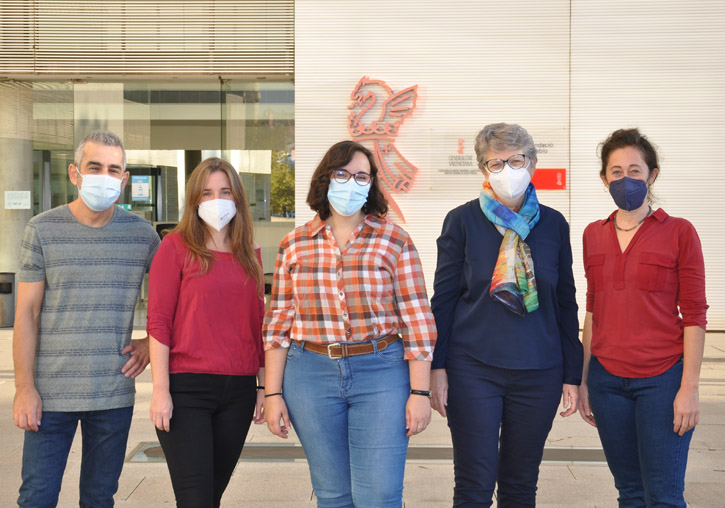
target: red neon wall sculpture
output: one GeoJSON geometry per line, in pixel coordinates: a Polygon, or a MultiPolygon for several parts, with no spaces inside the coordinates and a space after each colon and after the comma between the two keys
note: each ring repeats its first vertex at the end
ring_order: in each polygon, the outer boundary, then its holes
{"type": "Polygon", "coordinates": [[[419,169],[399,153],[394,143],[395,139],[403,122],[415,110],[417,97],[417,84],[395,93],[384,81],[362,77],[351,94],[352,103],[347,108],[351,110],[348,119],[348,130],[353,139],[369,148],[373,153],[378,169],[378,179],[381,190],[388,201],[388,205],[398,216],[401,221],[405,222],[404,216],[391,194],[401,192],[408,192],[419,169]]]}

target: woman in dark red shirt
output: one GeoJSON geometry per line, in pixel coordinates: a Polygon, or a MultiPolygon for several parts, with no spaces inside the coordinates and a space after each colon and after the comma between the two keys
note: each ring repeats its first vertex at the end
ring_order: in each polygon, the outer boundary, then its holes
{"type": "Polygon", "coordinates": [[[601,147],[602,168],[600,175],[618,208],[607,219],[590,223],[584,232],[583,247],[587,283],[586,314],[583,331],[584,363],[579,408],[584,420],[597,427],[607,460],[618,490],[620,507],[686,507],[683,495],[686,464],[690,440],[699,417],[698,387],[704,344],[706,320],[705,273],[701,245],[695,229],[688,221],[670,216],[662,209],[652,210],[649,189],[659,174],[656,149],[637,129],[622,129],[611,134],[601,147]]]}
{"type": "Polygon", "coordinates": [[[217,507],[240,455],[254,413],[254,423],[262,423],[263,391],[256,381],[264,378],[264,360],[261,333],[264,312],[263,283],[260,253],[253,240],[253,227],[241,179],[230,163],[218,158],[211,158],[200,162],[187,183],[185,212],[179,225],[164,238],[151,265],[147,329],[149,333],[153,386],[150,414],[166,458],[178,507],[217,507]]]}

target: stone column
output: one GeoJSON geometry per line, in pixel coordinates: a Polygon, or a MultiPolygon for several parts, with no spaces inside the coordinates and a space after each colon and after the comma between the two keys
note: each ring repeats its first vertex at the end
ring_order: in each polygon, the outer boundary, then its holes
{"type": "Polygon", "coordinates": [[[0,81],[0,154],[2,154],[2,165],[0,165],[0,201],[3,205],[0,209],[0,272],[17,272],[20,244],[26,223],[33,215],[33,202],[38,200],[40,196],[32,196],[34,175],[33,160],[33,131],[32,84],[28,82],[0,81]],[[5,209],[5,191],[31,191],[31,209],[5,209]]]}

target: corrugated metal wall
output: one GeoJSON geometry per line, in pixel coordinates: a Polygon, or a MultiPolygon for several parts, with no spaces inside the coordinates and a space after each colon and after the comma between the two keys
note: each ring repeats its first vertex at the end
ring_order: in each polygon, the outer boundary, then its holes
{"type": "Polygon", "coordinates": [[[75,74],[79,77],[105,75],[137,76],[142,75],[227,75],[244,74],[271,76],[291,76],[294,63],[294,0],[234,0],[176,1],[92,0],[70,1],[48,0],[0,0],[0,75],[19,77],[57,76],[75,74]]]}
{"type": "MultiPolygon", "coordinates": [[[[376,82],[363,87],[376,97],[378,109],[383,100],[417,84],[415,106],[388,141],[417,171],[408,192],[391,193],[405,217],[405,225],[421,253],[430,289],[436,262],[435,241],[446,211],[478,196],[482,178],[471,162],[475,133],[486,124],[501,121],[522,123],[541,146],[538,168],[567,168],[568,189],[539,192],[542,202],[563,211],[571,223],[579,301],[583,311],[585,284],[581,262],[581,234],[587,223],[606,216],[615,208],[598,175],[597,145],[615,128],[638,126],[661,148],[661,175],[654,189],[666,212],[691,219],[702,237],[707,273],[710,329],[725,330],[725,245],[721,223],[725,208],[721,195],[725,188],[719,150],[725,139],[722,121],[725,111],[725,3],[710,1],[562,1],[517,0],[504,3],[488,0],[331,2],[322,0],[298,0],[295,5],[297,223],[311,219],[312,213],[303,205],[312,171],[327,148],[338,140],[352,138],[348,126],[352,93],[362,76],[386,82],[388,89],[376,82]]],[[[384,124],[391,117],[378,110],[384,124]]],[[[399,104],[410,108],[411,98],[399,104]]]]}

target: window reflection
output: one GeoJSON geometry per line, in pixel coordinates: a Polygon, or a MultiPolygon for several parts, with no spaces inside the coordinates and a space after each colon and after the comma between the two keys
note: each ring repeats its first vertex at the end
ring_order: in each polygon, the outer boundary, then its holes
{"type": "Polygon", "coordinates": [[[150,221],[176,221],[182,212],[185,182],[195,165],[210,153],[229,159],[241,174],[248,192],[255,222],[269,222],[274,217],[294,216],[294,167],[291,155],[294,149],[294,88],[291,82],[175,82],[79,82],[38,82],[33,84],[34,209],[36,213],[75,199],[76,191],[67,179],[67,166],[72,162],[74,146],[92,129],[108,129],[122,137],[128,153],[128,169],[132,177],[130,183],[148,180],[149,196],[133,196],[133,184],[126,187],[120,204],[150,221]],[[273,173],[279,174],[276,185],[272,184],[273,173]]]}
{"type": "MultiPolygon", "coordinates": [[[[33,128],[33,214],[70,202],[77,197],[77,191],[68,179],[68,167],[73,161],[73,148],[93,129],[111,130],[123,139],[127,152],[127,169],[131,176],[118,204],[158,226],[177,222],[183,213],[185,183],[194,167],[205,157],[215,155],[229,160],[240,173],[248,196],[255,228],[255,239],[261,248],[264,270],[271,273],[280,239],[294,227],[294,85],[290,82],[244,81],[179,82],[171,81],[87,82],[78,80],[71,82],[32,82],[33,128]]],[[[145,293],[142,292],[137,323],[142,323],[145,293]]]]}

